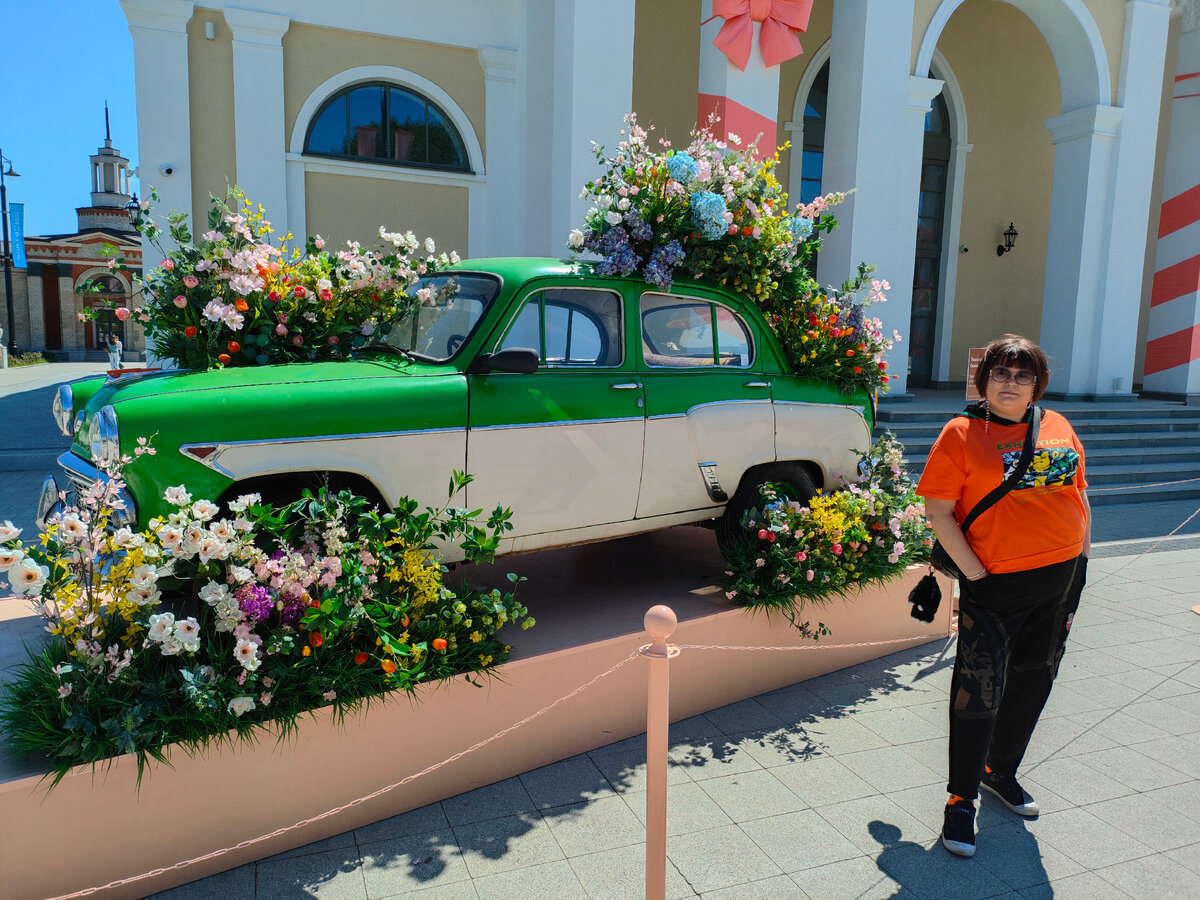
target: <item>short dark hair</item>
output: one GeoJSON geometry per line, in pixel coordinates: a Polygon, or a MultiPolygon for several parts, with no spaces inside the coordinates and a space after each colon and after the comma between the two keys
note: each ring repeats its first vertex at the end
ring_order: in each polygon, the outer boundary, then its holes
{"type": "Polygon", "coordinates": [[[989,343],[985,349],[983,358],[975,374],[975,385],[981,396],[986,396],[987,385],[991,371],[997,365],[1022,368],[1032,370],[1035,374],[1033,399],[1036,403],[1044,393],[1050,376],[1048,360],[1043,350],[1031,340],[1019,335],[1007,334],[989,343]]]}

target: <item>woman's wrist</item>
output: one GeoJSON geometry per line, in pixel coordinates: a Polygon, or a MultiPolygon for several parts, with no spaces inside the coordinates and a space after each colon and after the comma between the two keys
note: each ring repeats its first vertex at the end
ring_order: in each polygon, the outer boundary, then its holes
{"type": "Polygon", "coordinates": [[[977,581],[982,579],[988,575],[988,571],[985,566],[978,572],[972,575],[964,576],[970,581],[977,581]]]}

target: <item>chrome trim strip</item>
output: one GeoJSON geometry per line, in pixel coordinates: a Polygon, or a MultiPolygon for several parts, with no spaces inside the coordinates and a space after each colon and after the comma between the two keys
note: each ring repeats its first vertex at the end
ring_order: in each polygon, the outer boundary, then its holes
{"type": "Polygon", "coordinates": [[[440,428],[418,429],[403,431],[306,436],[300,437],[235,441],[203,442],[193,442],[178,446],[179,451],[191,461],[198,462],[231,478],[236,477],[233,473],[218,464],[217,459],[228,449],[257,446],[362,440],[424,434],[466,432],[466,427],[457,426],[440,428]],[[201,459],[191,455],[187,452],[190,448],[215,446],[215,450],[205,458],[201,459]]]}
{"type": "Polygon", "coordinates": [[[565,426],[592,425],[625,422],[642,422],[646,418],[642,416],[633,416],[629,417],[623,417],[600,419],[570,420],[536,423],[489,425],[485,426],[471,426],[469,431],[503,430],[565,426]]]}
{"type": "Polygon", "coordinates": [[[687,410],[685,414],[689,414],[695,410],[713,406],[734,405],[762,405],[773,406],[771,399],[746,399],[744,400],[731,400],[711,401],[694,405],[687,410]]]}
{"type": "Polygon", "coordinates": [[[673,413],[671,414],[658,414],[646,417],[649,419],[657,420],[666,419],[686,418],[686,413],[673,413]]]}

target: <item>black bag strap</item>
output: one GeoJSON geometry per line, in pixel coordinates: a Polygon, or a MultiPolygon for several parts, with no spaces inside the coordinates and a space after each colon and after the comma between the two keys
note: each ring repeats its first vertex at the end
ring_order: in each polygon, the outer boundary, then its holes
{"type": "Polygon", "coordinates": [[[1031,463],[1040,428],[1042,410],[1035,405],[1031,409],[1031,417],[1021,455],[1012,473],[996,488],[978,502],[968,515],[960,527],[964,534],[978,517],[1017,485],[1024,476],[1031,463]]]}

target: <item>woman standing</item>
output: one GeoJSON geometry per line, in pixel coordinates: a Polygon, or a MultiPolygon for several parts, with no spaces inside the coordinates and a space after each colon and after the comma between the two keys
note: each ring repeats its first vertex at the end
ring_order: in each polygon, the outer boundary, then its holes
{"type": "Polygon", "coordinates": [[[122,364],[123,344],[115,333],[110,333],[106,344],[109,360],[109,366],[110,370],[122,369],[122,364]]]}
{"type": "Polygon", "coordinates": [[[968,857],[975,853],[975,800],[981,785],[1017,814],[1036,817],[1039,806],[1017,781],[1016,773],[1053,684],[1085,581],[1090,542],[1090,511],[1087,499],[1083,447],[1064,416],[1043,409],[1032,459],[1023,477],[963,533],[959,526],[978,502],[999,486],[1018,465],[1035,403],[1044,393],[1050,372],[1044,351],[1025,337],[1007,335],[988,344],[974,380],[982,399],[946,424],[930,454],[917,488],[936,536],[962,572],[957,656],[951,684],[949,744],[949,781],[942,840],[949,852],[968,857]]]}

